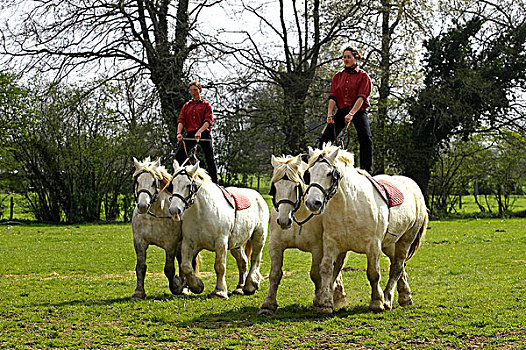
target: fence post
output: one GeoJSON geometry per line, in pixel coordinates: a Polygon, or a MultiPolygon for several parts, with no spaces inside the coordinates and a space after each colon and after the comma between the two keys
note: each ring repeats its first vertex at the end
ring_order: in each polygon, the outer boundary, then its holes
{"type": "Polygon", "coordinates": [[[10,201],[10,211],[9,220],[12,221],[13,219],[14,204],[14,200],[13,196],[11,196],[10,201]]]}

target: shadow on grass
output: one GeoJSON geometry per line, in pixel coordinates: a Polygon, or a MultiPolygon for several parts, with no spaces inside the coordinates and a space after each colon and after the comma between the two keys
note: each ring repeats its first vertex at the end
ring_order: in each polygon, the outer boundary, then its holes
{"type": "Polygon", "coordinates": [[[313,308],[302,305],[293,304],[278,309],[274,315],[258,315],[259,308],[255,307],[244,307],[232,309],[219,313],[213,313],[200,315],[190,320],[180,322],[177,326],[184,327],[194,327],[206,329],[216,329],[228,327],[249,327],[258,324],[271,324],[287,322],[303,322],[307,320],[314,320],[327,319],[332,317],[343,318],[352,315],[369,313],[367,306],[356,306],[349,308],[343,308],[336,310],[332,315],[324,315],[316,313],[313,308]]]}
{"type": "Polygon", "coordinates": [[[175,295],[168,293],[159,294],[148,296],[144,299],[136,299],[132,300],[129,296],[123,297],[103,299],[90,299],[72,300],[59,302],[43,303],[30,303],[20,306],[23,307],[41,307],[52,306],[56,307],[71,306],[111,306],[116,304],[129,303],[133,304],[135,303],[139,304],[144,302],[153,301],[167,302],[175,299],[198,300],[204,300],[208,299],[207,295],[175,295]]]}

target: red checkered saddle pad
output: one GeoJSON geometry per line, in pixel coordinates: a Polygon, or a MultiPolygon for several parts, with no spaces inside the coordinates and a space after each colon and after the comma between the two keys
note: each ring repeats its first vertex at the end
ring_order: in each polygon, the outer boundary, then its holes
{"type": "Polygon", "coordinates": [[[368,174],[366,175],[364,174],[370,181],[374,186],[385,201],[389,208],[394,206],[398,206],[404,202],[404,196],[402,192],[395,186],[391,183],[383,179],[376,180],[368,174]]]}
{"type": "Polygon", "coordinates": [[[244,195],[238,192],[235,192],[231,190],[230,191],[226,190],[223,186],[217,185],[221,190],[225,198],[231,206],[237,210],[242,210],[250,207],[251,203],[249,199],[244,195]]]}

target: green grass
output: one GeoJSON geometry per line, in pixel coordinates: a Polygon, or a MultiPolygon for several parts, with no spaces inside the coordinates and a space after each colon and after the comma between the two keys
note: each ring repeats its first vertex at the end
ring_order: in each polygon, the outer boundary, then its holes
{"type": "MultiPolygon", "coordinates": [[[[213,254],[203,252],[201,268],[206,289],[202,295],[171,296],[163,274],[164,252],[155,246],[148,250],[148,274],[145,284],[147,300],[133,302],[128,299],[135,287],[135,262],[130,225],[91,225],[69,226],[27,225],[0,225],[0,348],[128,348],[237,349],[328,348],[435,349],[454,348],[526,349],[526,254],[526,219],[461,220],[432,221],[425,241],[407,266],[414,302],[413,307],[401,308],[395,303],[394,309],[381,315],[368,312],[370,289],[363,269],[367,264],[364,256],[351,253],[345,265],[344,280],[349,304],[330,316],[320,316],[311,310],[313,287],[308,276],[311,255],[290,249],[285,254],[284,275],[278,294],[279,309],[274,316],[266,317],[257,314],[268,287],[268,278],[254,296],[231,296],[229,300],[208,299],[206,295],[214,289],[213,254]]],[[[238,279],[233,257],[228,256],[227,282],[230,292],[238,279]]],[[[261,273],[268,274],[270,266],[268,253],[265,249],[261,273]]],[[[382,287],[387,280],[388,260],[382,257],[382,287]]]]}

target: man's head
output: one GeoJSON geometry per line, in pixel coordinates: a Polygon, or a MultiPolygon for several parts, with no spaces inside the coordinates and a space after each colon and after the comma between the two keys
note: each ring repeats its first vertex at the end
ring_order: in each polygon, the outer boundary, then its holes
{"type": "Polygon", "coordinates": [[[192,81],[189,85],[190,94],[194,100],[198,100],[202,97],[200,97],[200,93],[202,92],[202,87],[200,83],[196,81],[192,81]]]}
{"type": "Polygon", "coordinates": [[[361,58],[361,54],[360,53],[356,48],[351,46],[348,46],[343,49],[343,59],[345,67],[350,67],[358,63],[356,62],[361,58]]]}

